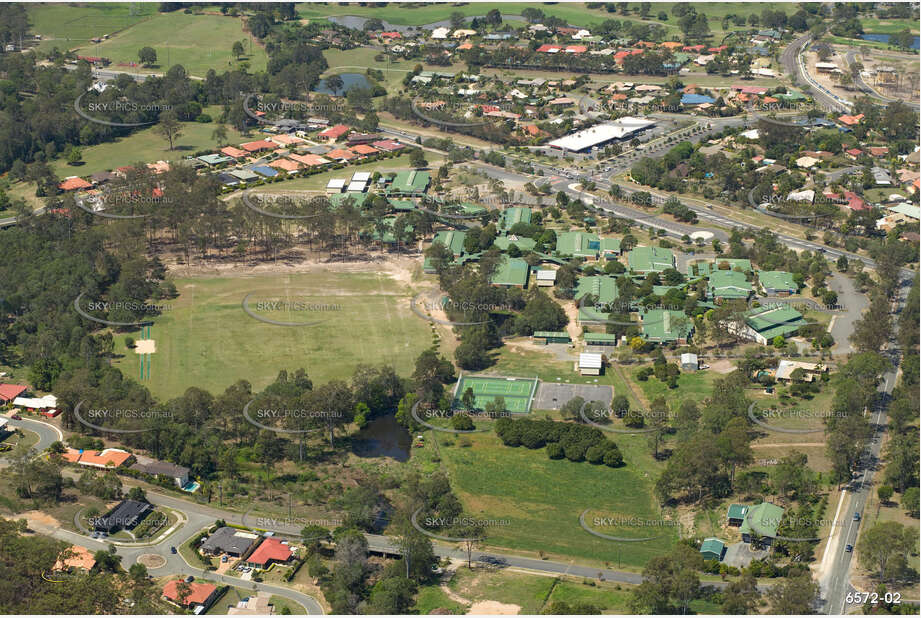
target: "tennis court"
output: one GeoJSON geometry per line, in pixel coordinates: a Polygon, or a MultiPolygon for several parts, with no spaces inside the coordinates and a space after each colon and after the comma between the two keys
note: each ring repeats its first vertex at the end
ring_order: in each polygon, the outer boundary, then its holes
{"type": "Polygon", "coordinates": [[[498,397],[503,397],[508,411],[517,414],[528,414],[538,383],[537,377],[531,378],[495,376],[461,376],[459,379],[454,391],[454,406],[461,407],[461,398],[469,387],[473,391],[476,409],[485,409],[486,404],[498,397]]]}

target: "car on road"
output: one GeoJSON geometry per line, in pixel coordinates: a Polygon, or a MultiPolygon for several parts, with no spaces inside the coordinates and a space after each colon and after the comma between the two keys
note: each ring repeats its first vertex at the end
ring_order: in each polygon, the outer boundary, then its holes
{"type": "Polygon", "coordinates": [[[847,544],[845,547],[845,551],[850,554],[853,550],[853,546],[851,544],[847,544]]]}
{"type": "Polygon", "coordinates": [[[859,512],[855,512],[853,517],[853,521],[858,522],[861,520],[861,516],[860,516],[859,512]]]}
{"type": "Polygon", "coordinates": [[[17,413],[14,413],[10,415],[9,418],[13,420],[22,420],[22,419],[21,415],[17,413]]]}
{"type": "Polygon", "coordinates": [[[191,583],[195,580],[194,576],[189,575],[185,580],[186,583],[191,583]]]}
{"type": "Polygon", "coordinates": [[[171,554],[176,554],[177,552],[177,550],[175,546],[171,546],[170,549],[171,554]]]}

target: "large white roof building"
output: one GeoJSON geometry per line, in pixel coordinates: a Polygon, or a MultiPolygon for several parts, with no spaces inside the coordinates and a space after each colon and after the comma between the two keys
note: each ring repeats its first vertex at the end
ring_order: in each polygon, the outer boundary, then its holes
{"type": "Polygon", "coordinates": [[[655,125],[654,121],[633,117],[626,117],[607,123],[593,126],[552,141],[548,143],[551,148],[580,152],[596,146],[601,146],[615,140],[624,140],[632,137],[638,133],[655,125]]]}

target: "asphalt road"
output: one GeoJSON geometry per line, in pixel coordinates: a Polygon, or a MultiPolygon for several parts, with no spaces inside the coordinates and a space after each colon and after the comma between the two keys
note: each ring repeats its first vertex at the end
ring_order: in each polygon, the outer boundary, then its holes
{"type": "Polygon", "coordinates": [[[20,428],[34,432],[39,436],[39,440],[32,448],[37,452],[42,452],[55,441],[63,441],[63,436],[58,428],[48,423],[41,421],[24,418],[20,420],[9,419],[9,426],[15,428],[20,428]]]}
{"type": "MultiPolygon", "coordinates": [[[[838,538],[829,539],[828,547],[831,552],[831,567],[820,581],[824,613],[834,615],[847,614],[846,595],[855,589],[850,585],[850,571],[854,554],[845,551],[845,544],[856,545],[861,522],[854,521],[853,513],[859,513],[863,517],[874,474],[880,463],[883,433],[886,429],[886,410],[898,377],[899,355],[894,337],[883,354],[890,358],[893,367],[884,374],[878,389],[880,394],[879,403],[873,412],[873,437],[863,457],[857,474],[846,491],[840,515],[843,525],[833,527],[838,538]]],[[[896,317],[906,302],[914,277],[903,271],[895,312],[896,317]]]]}
{"type": "Polygon", "coordinates": [[[811,42],[812,36],[808,34],[795,40],[786,47],[781,56],[781,62],[785,70],[794,80],[800,86],[811,91],[814,99],[820,104],[822,109],[833,110],[845,112],[850,108],[850,102],[836,97],[816,83],[809,75],[800,61],[800,51],[811,42]]]}

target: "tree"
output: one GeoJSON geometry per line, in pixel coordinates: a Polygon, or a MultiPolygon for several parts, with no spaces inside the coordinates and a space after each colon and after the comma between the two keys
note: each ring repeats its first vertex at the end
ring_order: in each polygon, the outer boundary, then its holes
{"type": "Polygon", "coordinates": [[[921,490],[917,487],[911,487],[906,489],[901,498],[901,507],[905,510],[913,517],[918,518],[921,510],[921,490]]]}
{"type": "Polygon", "coordinates": [[[894,493],[893,488],[887,485],[880,485],[877,490],[877,494],[881,505],[889,502],[894,493]]]}
{"type": "Polygon", "coordinates": [[[228,131],[226,125],[222,124],[218,124],[213,131],[211,137],[219,147],[226,144],[228,139],[228,131]]]}
{"type": "Polygon", "coordinates": [[[147,46],[141,48],[138,52],[139,61],[145,66],[149,67],[155,65],[157,61],[157,54],[154,48],[147,46]]]}
{"type": "Polygon", "coordinates": [[[409,154],[410,154],[409,162],[411,167],[418,168],[426,167],[428,163],[424,153],[421,149],[416,148],[411,150],[409,154]]]}
{"type": "Polygon", "coordinates": [[[344,87],[344,83],[341,77],[337,74],[333,74],[325,78],[325,84],[328,89],[335,95],[344,87]]]}
{"type": "Polygon", "coordinates": [[[69,150],[68,149],[67,160],[68,164],[74,166],[78,164],[82,161],[82,153],[80,149],[75,146],[71,146],[69,150]]]}
{"type": "Polygon", "coordinates": [[[812,579],[811,575],[807,572],[801,575],[789,577],[774,585],[769,589],[767,596],[771,604],[770,613],[784,615],[807,614],[813,613],[813,608],[819,594],[819,587],[812,579]]]}
{"type": "Polygon", "coordinates": [[[580,412],[585,404],[585,400],[581,397],[578,396],[571,399],[564,404],[561,409],[561,418],[568,420],[574,420],[578,422],[581,422],[580,412]]]}
{"type": "Polygon", "coordinates": [[[243,44],[239,41],[235,41],[232,46],[231,52],[234,58],[238,60],[244,55],[245,51],[243,44]]]}
{"type": "Polygon", "coordinates": [[[175,140],[182,136],[182,125],[179,121],[175,112],[170,109],[160,113],[159,122],[156,129],[159,134],[169,141],[169,151],[173,150],[175,140]]]}
{"type": "Polygon", "coordinates": [[[885,580],[887,575],[887,565],[892,561],[898,558],[907,558],[909,554],[916,551],[917,541],[917,532],[911,528],[894,521],[879,522],[868,530],[864,531],[858,543],[859,557],[861,564],[870,571],[875,571],[876,577],[881,580],[885,580]]]}
{"type": "Polygon", "coordinates": [[[750,572],[746,571],[742,575],[738,580],[730,582],[725,591],[723,597],[723,602],[721,609],[723,613],[731,615],[743,615],[752,613],[756,608],[760,595],[757,589],[757,580],[750,572]]]}

